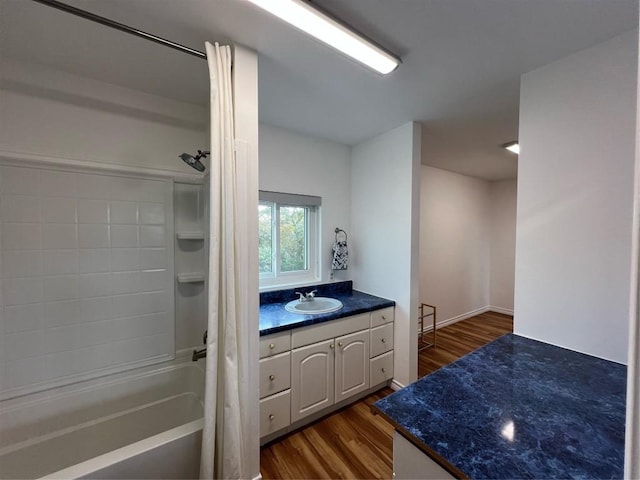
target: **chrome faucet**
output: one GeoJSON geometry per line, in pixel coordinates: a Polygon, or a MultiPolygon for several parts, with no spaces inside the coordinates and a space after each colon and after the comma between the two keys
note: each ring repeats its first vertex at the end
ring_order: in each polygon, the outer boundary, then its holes
{"type": "Polygon", "coordinates": [[[314,300],[316,291],[318,290],[313,290],[313,291],[305,293],[299,292],[294,292],[299,295],[300,295],[299,300],[301,302],[309,302],[314,300]]]}

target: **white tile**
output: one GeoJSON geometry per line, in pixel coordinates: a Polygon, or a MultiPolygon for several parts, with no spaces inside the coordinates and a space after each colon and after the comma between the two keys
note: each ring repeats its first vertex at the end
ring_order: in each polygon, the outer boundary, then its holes
{"type": "Polygon", "coordinates": [[[43,196],[77,197],[77,177],[75,173],[49,170],[41,170],[40,174],[41,182],[41,192],[43,196]]]}
{"type": "Polygon", "coordinates": [[[11,333],[35,330],[42,328],[44,315],[43,312],[43,303],[37,303],[35,304],[29,304],[6,307],[4,308],[3,313],[5,325],[5,333],[11,333]]]}
{"type": "Polygon", "coordinates": [[[47,371],[47,365],[45,356],[39,356],[35,357],[31,357],[12,362],[6,362],[5,380],[8,388],[15,388],[39,383],[46,379],[47,371]]]}
{"type": "Polygon", "coordinates": [[[90,249],[107,248],[109,245],[109,231],[107,225],[93,224],[80,224],[78,227],[78,246],[82,249],[90,249]]]}
{"type": "Polygon", "coordinates": [[[44,348],[45,353],[53,353],[70,350],[75,350],[106,343],[112,336],[111,332],[112,326],[111,321],[99,321],[101,322],[84,323],[54,328],[47,331],[44,348]]]}
{"type": "Polygon", "coordinates": [[[47,223],[57,223],[74,224],[77,220],[77,200],[74,198],[52,197],[43,197],[41,200],[43,221],[47,223]]]}
{"type": "Polygon", "coordinates": [[[82,199],[78,201],[78,223],[101,223],[105,224],[108,223],[108,214],[109,206],[107,200],[100,200],[82,199]]]}
{"type": "Polygon", "coordinates": [[[56,275],[73,274],[78,272],[78,257],[77,250],[45,250],[43,255],[44,273],[47,275],[56,275]]]}
{"type": "Polygon", "coordinates": [[[60,300],[65,300],[78,298],[78,276],[74,275],[61,275],[57,276],[49,276],[44,278],[44,299],[48,302],[60,300]]]}
{"type": "Polygon", "coordinates": [[[41,214],[39,198],[35,196],[23,195],[2,195],[0,198],[0,217],[3,222],[38,223],[41,221],[41,214]]]}
{"type": "Polygon", "coordinates": [[[111,274],[112,290],[112,294],[120,294],[135,293],[139,291],[140,281],[139,272],[135,271],[130,272],[115,272],[111,274]]]}
{"type": "Polygon", "coordinates": [[[144,293],[124,295],[119,295],[114,297],[112,307],[112,313],[114,318],[127,317],[155,313],[166,312],[168,309],[168,297],[167,292],[154,292],[150,293],[144,293]]]}
{"type": "Polygon", "coordinates": [[[139,270],[139,250],[136,248],[113,248],[111,251],[111,269],[113,272],[139,270]]]}
{"type": "Polygon", "coordinates": [[[77,248],[77,229],[76,225],[66,224],[44,224],[42,227],[42,233],[43,249],[73,249],[77,248]]]}
{"type": "Polygon", "coordinates": [[[111,182],[111,199],[116,200],[120,200],[137,201],[162,203],[164,200],[166,185],[165,183],[158,181],[137,179],[121,177],[112,177],[111,182]]]}
{"type": "Polygon", "coordinates": [[[83,274],[79,275],[79,294],[80,298],[98,297],[112,295],[111,273],[95,273],[93,274],[83,274]]]}
{"type": "Polygon", "coordinates": [[[102,199],[110,199],[110,176],[105,175],[83,174],[77,174],[77,192],[79,198],[102,199]]]}
{"type": "Polygon", "coordinates": [[[83,320],[80,315],[80,300],[63,300],[65,301],[48,302],[44,304],[44,311],[45,325],[49,328],[58,326],[78,323],[83,320]]]}
{"type": "Polygon", "coordinates": [[[40,174],[39,170],[33,168],[13,167],[4,166],[0,168],[1,172],[0,179],[2,183],[1,189],[3,194],[15,194],[34,195],[36,196],[40,194],[40,174]]]}
{"type": "Polygon", "coordinates": [[[80,366],[81,372],[93,371],[113,365],[113,349],[111,345],[96,345],[79,351],[80,366]]]}
{"type": "Polygon", "coordinates": [[[78,250],[79,270],[78,268],[79,273],[98,273],[109,272],[111,268],[110,264],[111,264],[110,249],[89,249],[87,250],[78,250]]]}
{"type": "Polygon", "coordinates": [[[156,225],[164,225],[165,221],[165,208],[164,204],[160,203],[139,203],[139,224],[156,225]]]}
{"type": "Polygon", "coordinates": [[[35,250],[31,251],[19,250],[9,250],[2,253],[2,276],[6,278],[15,277],[35,276],[43,274],[43,260],[42,251],[35,250]]]}
{"type": "Polygon", "coordinates": [[[153,270],[151,271],[144,271],[140,272],[139,285],[139,292],[147,292],[165,290],[169,290],[168,273],[166,270],[153,270]]]}
{"type": "Polygon", "coordinates": [[[112,318],[113,314],[112,306],[113,302],[112,297],[93,297],[95,298],[80,299],[80,312],[79,314],[82,321],[89,322],[97,321],[112,318]]]}
{"type": "Polygon", "coordinates": [[[3,303],[8,306],[42,302],[43,297],[43,283],[41,277],[37,276],[35,277],[13,278],[3,280],[3,303]]]}
{"type": "Polygon", "coordinates": [[[138,224],[138,206],[136,202],[116,201],[111,201],[109,205],[110,224],[138,224]]]}
{"type": "Polygon", "coordinates": [[[140,234],[140,247],[160,247],[165,246],[165,226],[139,226],[140,234]]]}
{"type": "Polygon", "coordinates": [[[37,224],[2,223],[1,230],[1,246],[3,251],[10,250],[42,250],[42,232],[41,225],[37,224]]]}
{"type": "Polygon", "coordinates": [[[140,250],[140,260],[139,265],[141,270],[168,269],[168,255],[165,248],[144,248],[140,250]]]}
{"type": "Polygon", "coordinates": [[[74,350],[69,351],[64,351],[47,355],[43,358],[46,358],[46,374],[48,378],[64,378],[76,374],[80,371],[80,354],[74,350]]]}
{"type": "Polygon", "coordinates": [[[110,228],[111,248],[138,247],[138,233],[137,226],[133,225],[111,225],[110,228]]]}
{"type": "Polygon", "coordinates": [[[20,332],[6,334],[5,341],[6,352],[5,353],[5,361],[13,361],[30,357],[41,355],[44,347],[44,336],[42,330],[34,330],[36,331],[20,332]]]}

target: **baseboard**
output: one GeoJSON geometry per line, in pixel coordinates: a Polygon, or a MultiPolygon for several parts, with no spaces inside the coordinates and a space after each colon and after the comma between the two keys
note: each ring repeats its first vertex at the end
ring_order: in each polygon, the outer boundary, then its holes
{"type": "Polygon", "coordinates": [[[405,387],[406,386],[393,379],[389,387],[395,391],[397,391],[405,387]]]}
{"type": "Polygon", "coordinates": [[[509,309],[495,306],[489,306],[488,309],[490,311],[502,314],[509,315],[513,316],[514,312],[513,309],[509,309]]]}
{"type": "MultiPolygon", "coordinates": [[[[437,322],[436,326],[436,330],[480,314],[485,313],[492,309],[488,306],[485,306],[460,315],[455,316],[448,319],[437,322]]],[[[432,325],[430,324],[425,326],[423,330],[424,333],[432,331],[432,325]]],[[[416,332],[419,334],[420,332],[416,332]]]]}

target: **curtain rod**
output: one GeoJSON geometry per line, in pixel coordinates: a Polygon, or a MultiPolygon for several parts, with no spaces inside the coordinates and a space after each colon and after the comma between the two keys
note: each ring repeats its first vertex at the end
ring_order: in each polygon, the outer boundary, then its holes
{"type": "Polygon", "coordinates": [[[38,3],[49,6],[74,15],[87,19],[105,26],[119,30],[129,34],[137,36],[145,39],[203,59],[207,58],[205,53],[165,39],[106,18],[55,0],[32,0],[38,3]]]}

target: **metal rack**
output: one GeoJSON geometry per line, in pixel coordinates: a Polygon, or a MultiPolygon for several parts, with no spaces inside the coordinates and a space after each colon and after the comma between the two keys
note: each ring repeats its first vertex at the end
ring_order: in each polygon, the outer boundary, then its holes
{"type": "Polygon", "coordinates": [[[419,307],[420,314],[419,315],[418,320],[420,331],[419,330],[418,352],[429,348],[435,348],[436,344],[436,307],[432,305],[421,303],[419,307]],[[425,340],[425,336],[424,327],[424,322],[427,317],[432,317],[431,341],[425,340]],[[431,309],[431,312],[425,314],[425,308],[431,309]]]}

